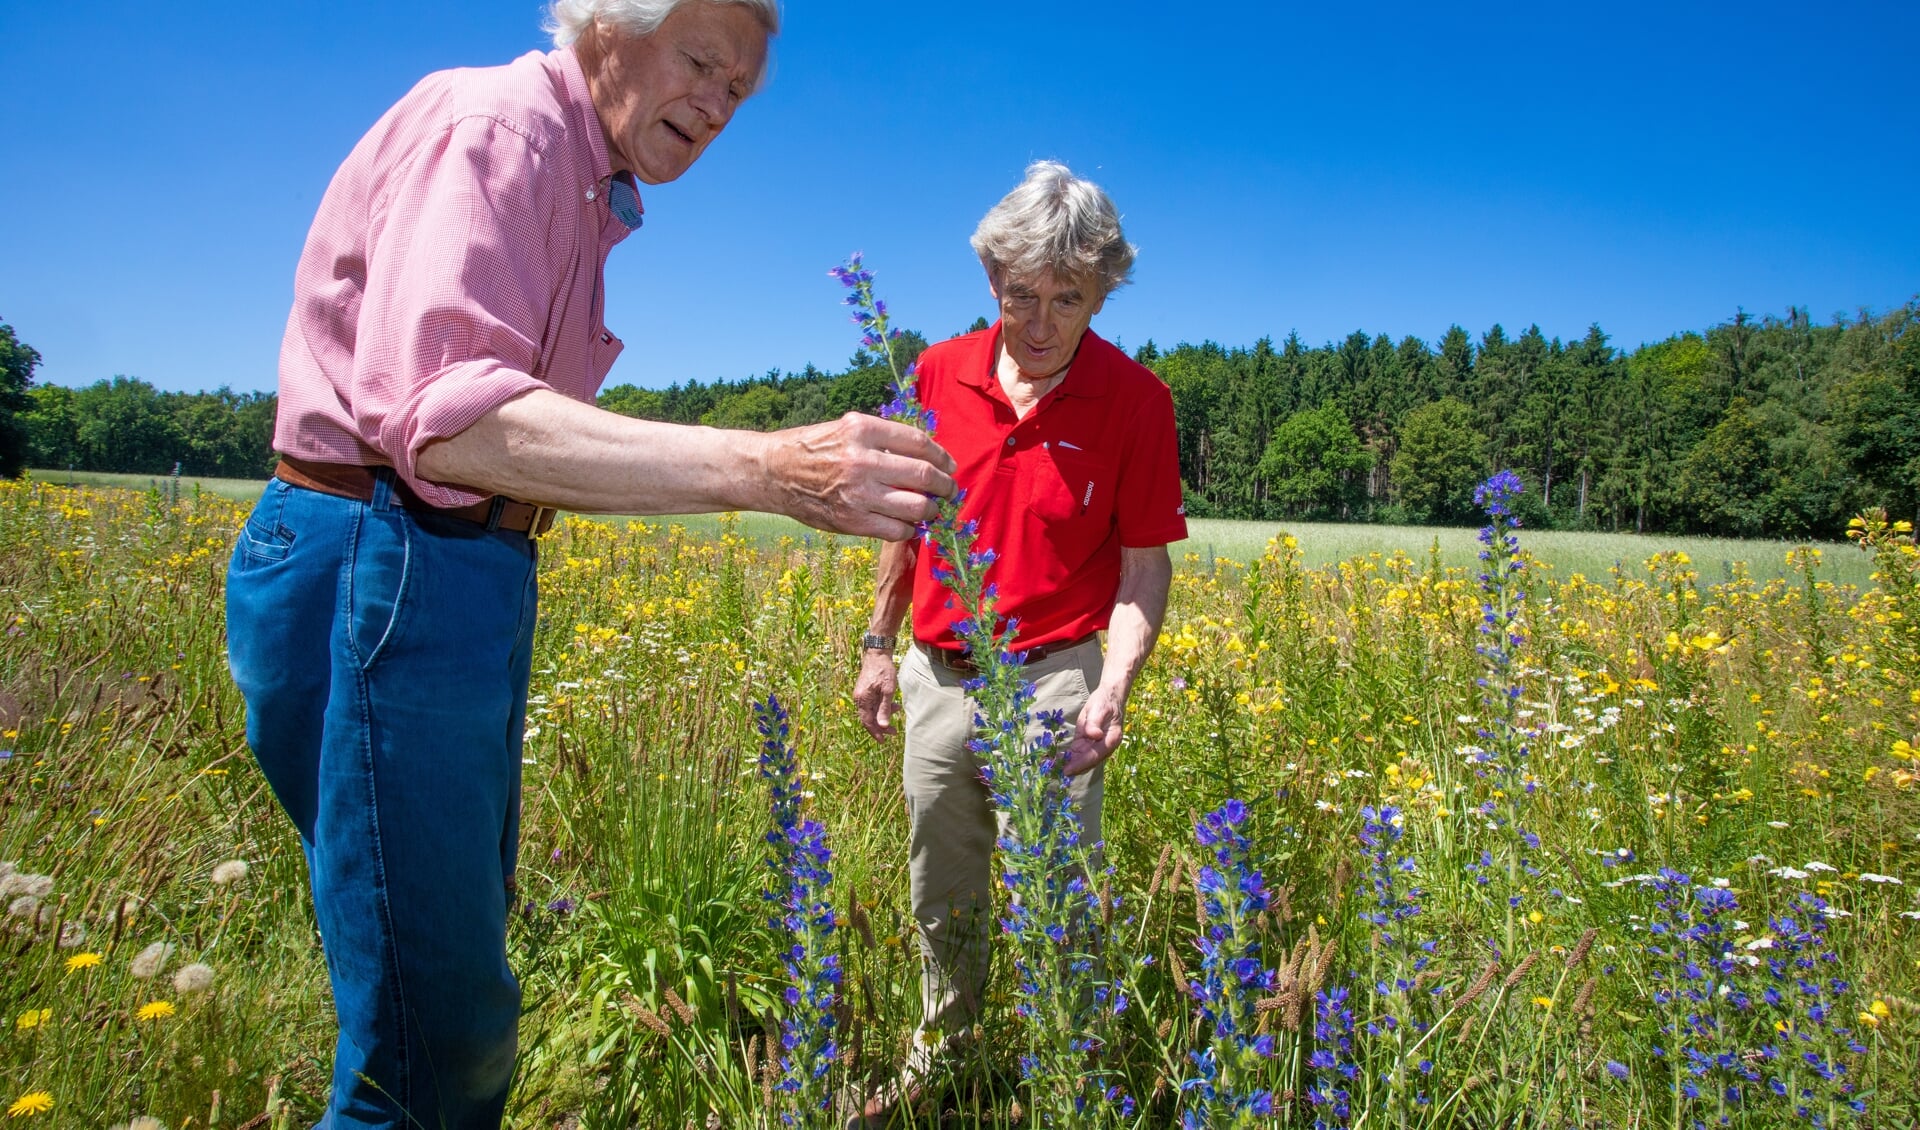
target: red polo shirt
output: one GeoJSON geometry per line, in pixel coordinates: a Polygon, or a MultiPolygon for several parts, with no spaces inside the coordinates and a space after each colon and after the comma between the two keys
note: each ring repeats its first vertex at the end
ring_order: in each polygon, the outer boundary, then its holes
{"type": "MultiPolygon", "coordinates": [[[[986,579],[998,585],[1000,614],[1020,620],[1017,646],[1030,647],[1070,640],[1107,627],[1120,576],[1121,549],[1161,546],[1187,537],[1179,473],[1174,411],[1170,392],[1153,373],[1090,331],[1085,334],[1066,377],[1020,420],[995,375],[1000,326],[996,326],[930,347],[917,362],[919,399],[937,414],[936,440],[957,460],[956,482],[967,491],[960,518],[979,521],[978,548],[996,551],[986,579]]],[[[930,569],[937,555],[923,545],[916,567],[913,622],[915,638],[938,647],[960,647],[948,625],[959,615],[930,569]]]]}

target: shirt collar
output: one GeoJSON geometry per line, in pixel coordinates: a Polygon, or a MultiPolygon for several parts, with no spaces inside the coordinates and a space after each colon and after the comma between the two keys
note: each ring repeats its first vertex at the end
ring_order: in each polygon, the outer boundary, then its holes
{"type": "Polygon", "coordinates": [[[548,56],[552,66],[557,70],[564,92],[567,105],[573,117],[573,123],[587,138],[591,163],[586,180],[596,183],[606,181],[612,172],[604,131],[592,103],[587,79],[572,46],[554,49],[548,56]]]}
{"type": "Polygon", "coordinates": [[[572,46],[554,49],[547,57],[557,72],[574,126],[587,138],[590,167],[585,178],[590,194],[585,198],[590,203],[604,196],[610,213],[621,225],[615,228],[615,242],[640,226],[638,219],[645,212],[638,185],[630,174],[613,174],[604,131],[592,103],[589,84],[572,46]],[[616,195],[613,190],[617,182],[624,182],[625,192],[616,195]]]}
{"type": "MultiPolygon", "coordinates": [[[[1089,329],[1084,333],[1066,377],[1042,399],[1056,396],[1093,399],[1107,396],[1111,389],[1110,366],[1106,355],[1116,349],[1089,329]]],[[[998,321],[980,336],[985,347],[984,356],[962,371],[961,381],[999,399],[1006,399],[996,375],[1001,326],[998,321]]]]}

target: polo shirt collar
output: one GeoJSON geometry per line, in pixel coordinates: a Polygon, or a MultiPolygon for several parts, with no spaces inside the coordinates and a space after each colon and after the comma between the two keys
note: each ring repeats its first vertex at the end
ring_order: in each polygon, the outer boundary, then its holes
{"type": "MultiPolygon", "coordinates": [[[[1113,347],[1090,329],[1085,331],[1065,379],[1045,396],[1047,400],[1057,396],[1093,399],[1105,397],[1111,390],[1110,366],[1102,354],[1113,351],[1113,347]]],[[[963,370],[961,381],[999,399],[1006,399],[996,375],[1001,329],[1001,322],[996,322],[981,337],[985,354],[963,370]]]]}

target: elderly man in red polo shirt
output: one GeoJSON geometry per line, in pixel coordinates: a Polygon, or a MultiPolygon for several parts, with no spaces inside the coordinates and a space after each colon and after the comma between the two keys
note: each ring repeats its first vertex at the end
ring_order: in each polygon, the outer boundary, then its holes
{"type": "MultiPolygon", "coordinates": [[[[929,348],[918,361],[918,397],[938,416],[940,440],[958,464],[953,478],[967,493],[961,517],[979,522],[979,544],[998,553],[988,580],[998,584],[1002,614],[1018,619],[1028,675],[1038,686],[1033,711],[1061,710],[1075,725],[1066,767],[1087,843],[1100,841],[1103,765],[1121,742],[1127,696],[1160,632],[1172,571],[1167,545],[1186,536],[1171,395],[1154,374],[1088,329],[1109,294],[1128,280],[1135,254],[1104,191],[1055,162],[1036,162],[1019,185],[985,216],[971,239],[1000,310],[997,325],[929,348]]],[[[926,555],[910,542],[885,546],[879,559],[875,603],[854,696],[863,724],[878,741],[892,734],[893,695],[902,692],[905,717],[904,783],[911,822],[909,883],[923,954],[923,1013],[906,1076],[916,1080],[936,1053],[971,1029],[988,971],[992,896],[990,866],[997,831],[978,757],[968,749],[975,714],[962,686],[973,670],[949,624],[954,616],[926,555]],[[895,675],[893,638],[911,600],[913,644],[895,675]]],[[[886,1114],[885,1097],[868,1114],[886,1114]]]]}

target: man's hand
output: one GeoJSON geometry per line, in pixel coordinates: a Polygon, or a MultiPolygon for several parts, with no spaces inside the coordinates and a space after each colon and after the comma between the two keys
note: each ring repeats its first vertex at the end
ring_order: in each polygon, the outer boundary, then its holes
{"type": "Polygon", "coordinates": [[[1089,697],[1075,722],[1075,735],[1068,746],[1068,754],[1064,772],[1069,775],[1077,775],[1090,771],[1108,759],[1122,742],[1126,693],[1103,682],[1089,697]]]}
{"type": "Polygon", "coordinates": [[[863,650],[860,669],[853,695],[862,724],[876,741],[886,741],[898,731],[892,720],[895,713],[894,695],[897,688],[897,673],[891,654],[877,650],[863,650]]]}
{"type": "Polygon", "coordinates": [[[915,534],[915,524],[938,516],[932,496],[945,497],[954,494],[953,459],[921,430],[861,413],[849,413],[837,420],[773,433],[764,468],[778,510],[816,528],[901,542],[915,534]]]}

